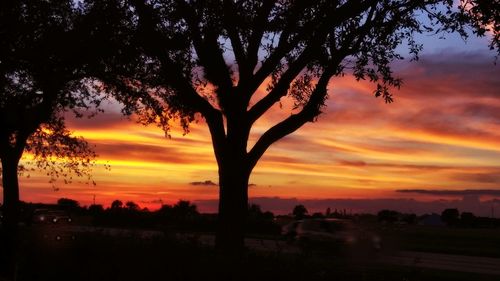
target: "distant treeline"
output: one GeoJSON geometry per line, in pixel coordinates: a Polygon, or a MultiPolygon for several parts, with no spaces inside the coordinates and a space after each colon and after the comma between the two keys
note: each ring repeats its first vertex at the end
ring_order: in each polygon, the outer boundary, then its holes
{"type": "MultiPolygon", "coordinates": [[[[78,201],[67,198],[60,198],[56,204],[32,203],[21,202],[21,221],[28,225],[32,224],[35,211],[44,209],[51,210],[63,210],[72,216],[74,223],[105,227],[142,228],[149,229],[161,229],[165,231],[182,231],[215,232],[217,225],[217,214],[205,214],[198,211],[197,206],[189,201],[181,200],[172,205],[163,205],[159,210],[151,211],[146,208],[141,208],[136,202],[115,200],[106,208],[99,204],[93,204],[89,206],[81,206],[78,201]]],[[[361,221],[376,221],[387,224],[413,224],[460,227],[500,227],[500,219],[476,216],[470,212],[464,212],[460,213],[458,209],[446,209],[440,214],[429,214],[418,216],[412,213],[404,213],[386,209],[379,211],[377,215],[365,214],[355,214],[347,213],[345,209],[335,209],[327,208],[324,213],[318,212],[310,214],[304,205],[296,205],[289,215],[275,216],[272,212],[262,211],[260,205],[252,204],[248,206],[246,232],[251,233],[269,235],[276,235],[281,233],[281,226],[293,220],[331,218],[351,219],[361,221]]]]}
{"type": "Polygon", "coordinates": [[[471,212],[461,212],[456,208],[449,208],[444,210],[443,210],[441,214],[427,214],[420,216],[412,213],[408,214],[392,210],[381,210],[377,215],[378,221],[385,223],[413,224],[436,225],[444,225],[456,227],[500,227],[500,219],[496,218],[476,216],[471,212]]]}
{"type": "MultiPolygon", "coordinates": [[[[89,206],[81,206],[78,201],[66,198],[60,198],[56,204],[32,203],[21,202],[21,222],[30,225],[35,221],[33,217],[36,211],[45,210],[63,210],[73,217],[73,223],[107,227],[139,228],[152,229],[161,229],[167,231],[188,231],[215,232],[217,225],[217,214],[203,214],[198,211],[197,206],[189,201],[181,200],[172,205],[163,205],[159,210],[151,211],[146,208],[140,208],[138,204],[132,201],[123,202],[119,200],[115,200],[106,209],[103,205],[97,204],[93,204],[89,206]]],[[[265,234],[272,235],[279,234],[282,227],[275,223],[275,217],[273,213],[269,212],[263,212],[259,205],[249,205],[248,209],[247,224],[247,233],[265,234]]]]}

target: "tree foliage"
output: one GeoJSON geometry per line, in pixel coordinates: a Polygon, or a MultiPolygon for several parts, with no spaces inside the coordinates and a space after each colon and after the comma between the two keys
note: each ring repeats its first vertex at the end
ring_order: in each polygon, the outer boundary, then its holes
{"type": "Polygon", "coordinates": [[[79,117],[83,117],[83,111],[92,111],[91,115],[97,113],[102,97],[96,84],[90,79],[99,73],[99,62],[106,56],[99,52],[97,47],[99,36],[93,33],[94,19],[101,18],[96,11],[70,1],[2,1],[0,13],[0,157],[5,158],[9,152],[19,158],[26,151],[32,156],[32,160],[25,164],[31,163],[27,169],[36,167],[46,170],[51,182],[62,176],[65,181],[71,181],[74,176],[90,176],[90,170],[96,156],[89,144],[81,138],[74,137],[66,127],[64,121],[66,112],[70,112],[79,117]]]}
{"type": "Polygon", "coordinates": [[[386,209],[379,211],[377,214],[378,221],[381,222],[394,223],[398,221],[402,215],[400,212],[393,210],[389,210],[386,209]]]}
{"type": "Polygon", "coordinates": [[[122,201],[118,200],[114,200],[111,204],[110,208],[113,210],[121,209],[123,206],[124,205],[122,201]]]}
{"type": "Polygon", "coordinates": [[[132,201],[127,201],[125,204],[126,208],[130,211],[138,211],[139,209],[139,205],[136,203],[132,201]]]}
{"type": "Polygon", "coordinates": [[[490,44],[490,49],[500,50],[500,1],[478,0],[460,0],[460,8],[462,12],[461,16],[466,19],[473,28],[474,33],[480,36],[484,36],[488,34],[492,37],[490,44]]]}
{"type": "Polygon", "coordinates": [[[304,205],[300,204],[301,205],[296,205],[293,209],[292,214],[295,218],[295,219],[299,220],[304,218],[308,213],[308,211],[306,207],[304,205]]]}
{"type": "Polygon", "coordinates": [[[74,137],[65,126],[65,118],[67,114],[73,114],[77,117],[83,117],[85,112],[90,110],[92,115],[98,112],[100,103],[103,98],[101,84],[96,78],[105,76],[106,62],[111,63],[117,56],[109,35],[119,25],[111,20],[119,19],[105,6],[112,1],[77,1],[14,0],[0,2],[0,158],[2,165],[2,175],[4,222],[4,234],[0,246],[0,276],[12,278],[16,273],[17,228],[19,217],[19,187],[18,176],[20,160],[25,152],[29,152],[23,171],[39,168],[46,170],[52,184],[59,177],[64,178],[65,182],[71,181],[74,176],[90,176],[90,170],[94,163],[95,155],[88,143],[81,138],[74,137]]]}
{"type": "Polygon", "coordinates": [[[75,200],[67,198],[60,198],[59,200],[58,198],[57,205],[60,207],[67,209],[72,209],[74,210],[79,208],[80,206],[79,202],[75,200]]]}
{"type": "Polygon", "coordinates": [[[449,225],[455,225],[458,221],[460,217],[460,213],[459,213],[458,209],[454,208],[447,208],[449,209],[445,209],[441,214],[441,217],[442,221],[449,225]]]}

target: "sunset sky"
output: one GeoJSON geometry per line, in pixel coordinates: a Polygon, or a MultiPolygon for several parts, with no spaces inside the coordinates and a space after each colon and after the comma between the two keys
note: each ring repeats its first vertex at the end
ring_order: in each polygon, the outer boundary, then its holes
{"type": "MultiPolygon", "coordinates": [[[[412,198],[424,201],[442,199],[461,200],[461,189],[481,190],[478,194],[484,201],[500,196],[494,192],[500,188],[500,67],[495,64],[495,53],[487,49],[487,39],[474,39],[465,43],[459,38],[452,36],[446,40],[424,37],[425,49],[418,62],[403,61],[395,63],[394,68],[405,81],[401,90],[395,92],[395,103],[387,104],[373,96],[374,85],[367,82],[357,82],[350,76],[332,79],[329,88],[328,106],[317,122],[309,124],[272,146],[258,164],[251,177],[250,197],[305,200],[314,208],[314,200],[337,199],[363,199],[412,198]],[[457,190],[456,193],[428,193],[420,190],[457,190]]],[[[96,203],[107,206],[112,200],[135,201],[142,207],[157,208],[163,203],[173,203],[180,199],[199,201],[202,211],[214,211],[215,204],[202,204],[218,198],[217,169],[206,124],[201,120],[191,126],[191,132],[185,136],[174,126],[169,140],[161,130],[153,126],[145,127],[121,116],[118,105],[111,102],[105,105],[106,112],[92,119],[68,119],[68,128],[95,145],[99,165],[93,170],[96,186],[75,182],[69,185],[58,182],[56,191],[42,173],[32,172],[29,177],[21,177],[21,199],[25,201],[55,202],[57,198],[66,197],[76,199],[83,205],[91,204],[95,195],[96,203]],[[111,171],[103,168],[105,163],[111,164],[111,171]]],[[[283,108],[276,106],[253,128],[250,147],[257,137],[278,120],[290,114],[285,100],[283,108]]]]}

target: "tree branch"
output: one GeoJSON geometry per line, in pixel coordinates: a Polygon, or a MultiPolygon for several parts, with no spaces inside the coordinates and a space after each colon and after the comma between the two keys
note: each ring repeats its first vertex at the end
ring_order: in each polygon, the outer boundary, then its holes
{"type": "Polygon", "coordinates": [[[156,30],[152,7],[147,6],[142,0],[132,0],[139,16],[141,38],[146,47],[145,50],[148,55],[155,57],[161,62],[162,68],[165,73],[165,78],[169,86],[176,90],[182,100],[194,108],[194,110],[205,116],[210,114],[214,110],[216,110],[211,104],[198,94],[192,86],[191,81],[183,75],[182,67],[175,63],[164,50],[161,43],[170,41],[162,34],[156,30]]]}
{"type": "MultiPolygon", "coordinates": [[[[262,64],[260,68],[256,71],[250,84],[248,90],[251,96],[262,83],[277,67],[280,63],[283,58],[302,40],[306,37],[310,36],[315,29],[317,23],[321,21],[321,18],[316,21],[311,21],[307,23],[307,26],[302,29],[297,36],[294,37],[292,41],[288,41],[289,37],[289,32],[283,31],[281,35],[277,46],[266,60],[262,64]]],[[[292,25],[296,25],[296,22],[291,21],[284,30],[293,29],[292,25]]]]}
{"type": "MultiPolygon", "coordinates": [[[[320,113],[320,107],[322,106],[327,95],[327,87],[329,79],[336,73],[338,66],[346,56],[352,55],[358,50],[363,38],[365,38],[373,27],[373,24],[377,19],[382,21],[384,12],[375,14],[375,6],[372,6],[370,10],[365,23],[354,32],[349,33],[349,38],[345,40],[340,48],[335,50],[330,63],[321,76],[307,103],[299,113],[292,115],[265,132],[257,142],[248,154],[250,165],[253,168],[264,153],[273,143],[295,131],[307,122],[312,122],[320,113]]],[[[291,73],[289,78],[284,80],[279,89],[276,93],[272,93],[282,81],[280,80],[275,88],[265,97],[250,110],[252,119],[258,118],[258,113],[263,114],[277,100],[282,96],[286,94],[288,88],[285,83],[289,79],[293,79],[291,73]]],[[[382,26],[392,26],[394,20],[381,25],[382,26]]]]}
{"type": "Polygon", "coordinates": [[[218,35],[213,28],[207,26],[203,31],[199,25],[200,23],[198,16],[189,4],[182,0],[176,0],[188,25],[190,33],[193,39],[194,47],[205,73],[206,79],[216,86],[218,88],[216,92],[219,98],[222,102],[225,94],[226,95],[231,92],[232,86],[233,88],[230,70],[225,62],[222,51],[217,40],[218,40],[218,35]],[[204,30],[206,34],[202,34],[204,30]]]}
{"type": "Polygon", "coordinates": [[[224,12],[223,21],[224,25],[227,30],[238,66],[239,78],[240,82],[243,79],[247,79],[250,74],[247,65],[247,61],[245,52],[243,44],[237,29],[238,22],[237,17],[238,16],[232,0],[223,0],[223,6],[224,12]]]}
{"type": "Polygon", "coordinates": [[[327,95],[327,86],[330,79],[334,74],[336,68],[329,66],[322,74],[315,87],[308,102],[299,113],[290,116],[281,122],[271,128],[262,135],[248,154],[250,166],[252,169],[264,153],[273,143],[297,130],[306,123],[314,121],[314,118],[320,114],[320,109],[327,95]]]}
{"type": "MultiPolygon", "coordinates": [[[[320,44],[316,44],[308,46],[294,62],[290,64],[288,68],[283,75],[282,75],[277,83],[269,93],[255,104],[249,111],[249,118],[250,124],[252,124],[277,102],[283,97],[287,94],[289,87],[292,82],[300,73],[307,65],[310,61],[320,44]]],[[[319,40],[314,42],[321,42],[319,40]]]]}
{"type": "MultiPolygon", "coordinates": [[[[323,43],[317,38],[319,37],[326,36],[330,27],[337,25],[350,18],[357,15],[376,4],[377,0],[366,0],[359,4],[355,1],[350,1],[337,8],[323,7],[326,9],[330,8],[332,10],[327,10],[324,18],[319,18],[314,21],[309,21],[305,27],[301,31],[298,35],[294,37],[292,41],[288,42],[288,36],[283,36],[287,32],[283,32],[277,47],[266,60],[255,74],[252,82],[248,90],[253,94],[259,86],[272,72],[278,65],[288,52],[290,52],[299,42],[307,39],[305,44],[306,46],[323,43]]],[[[266,101],[268,104],[271,100],[266,101]]],[[[276,102],[276,97],[274,97],[276,102]]]]}
{"type": "MultiPolygon", "coordinates": [[[[213,107],[209,102],[199,95],[192,85],[190,80],[183,75],[182,67],[171,60],[167,53],[163,50],[162,46],[156,44],[165,36],[155,29],[152,8],[145,5],[143,1],[138,0],[133,1],[138,13],[143,36],[142,40],[145,46],[147,46],[146,51],[151,55],[159,59],[162,65],[162,69],[165,73],[165,79],[168,85],[174,89],[178,93],[178,97],[185,104],[194,109],[194,111],[199,112],[205,117],[210,128],[214,142],[214,145],[221,144],[225,137],[224,128],[221,112],[213,107]]],[[[218,155],[216,150],[216,156],[218,155]]]]}
{"type": "Polygon", "coordinates": [[[257,13],[257,15],[252,25],[252,33],[249,39],[247,50],[247,61],[248,67],[252,75],[255,67],[258,61],[258,53],[264,33],[268,20],[269,14],[274,6],[277,0],[269,0],[263,2],[261,7],[257,13]]]}
{"type": "Polygon", "coordinates": [[[222,158],[224,154],[225,148],[227,147],[224,126],[223,118],[221,112],[217,110],[214,110],[205,116],[210,132],[215,156],[219,167],[222,165],[222,158]]]}

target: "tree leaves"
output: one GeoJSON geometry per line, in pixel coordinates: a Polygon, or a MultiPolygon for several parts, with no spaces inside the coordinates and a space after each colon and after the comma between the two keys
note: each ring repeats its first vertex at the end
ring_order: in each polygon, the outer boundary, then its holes
{"type": "Polygon", "coordinates": [[[65,184],[71,183],[75,177],[85,177],[87,182],[95,184],[92,179],[92,169],[95,165],[97,156],[93,149],[83,138],[72,136],[71,132],[67,130],[64,124],[64,119],[61,117],[54,117],[54,119],[37,129],[28,140],[26,146],[25,151],[32,154],[34,157],[33,162],[27,161],[27,165],[35,167],[40,170],[44,170],[49,178],[51,183],[55,186],[56,181],[61,178],[65,184]]]}
{"type": "Polygon", "coordinates": [[[91,183],[90,173],[96,156],[89,144],[81,138],[75,137],[65,128],[63,114],[69,110],[77,117],[92,116],[101,111],[100,102],[107,97],[102,92],[102,82],[96,80],[95,76],[105,78],[106,70],[104,61],[113,61],[118,55],[106,47],[112,47],[113,40],[106,40],[102,33],[96,30],[96,22],[106,22],[108,26],[100,26],[101,31],[118,26],[102,14],[100,1],[87,1],[80,3],[70,1],[14,0],[0,3],[0,157],[7,157],[19,159],[24,151],[31,153],[34,157],[33,161],[24,171],[36,168],[45,170],[52,183],[59,178],[69,183],[75,177],[84,176],[91,183]]]}

